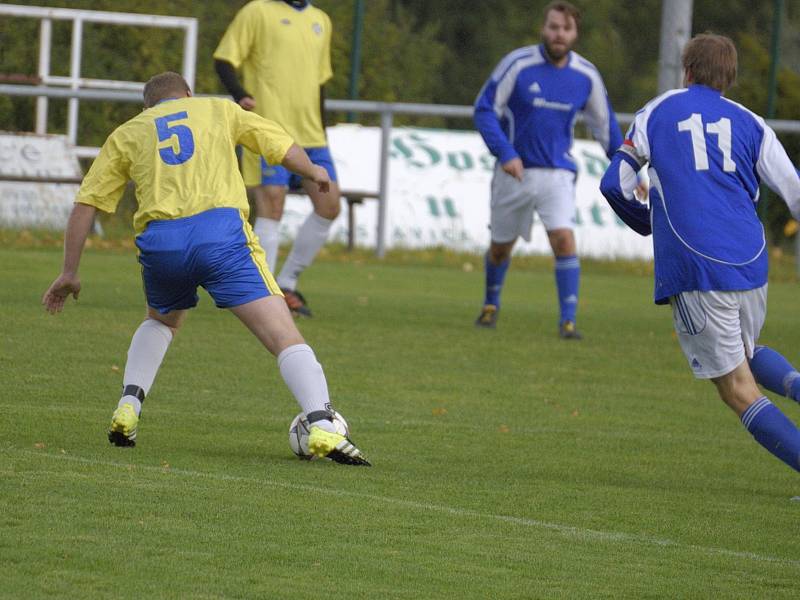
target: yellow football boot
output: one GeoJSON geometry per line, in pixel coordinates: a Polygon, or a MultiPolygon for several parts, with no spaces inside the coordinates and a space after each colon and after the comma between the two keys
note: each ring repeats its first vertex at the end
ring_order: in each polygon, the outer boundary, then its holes
{"type": "Polygon", "coordinates": [[[139,419],[132,404],[126,403],[114,411],[108,435],[109,442],[119,447],[133,447],[136,443],[137,428],[139,419]]]}
{"type": "Polygon", "coordinates": [[[370,462],[366,459],[358,448],[346,436],[336,433],[326,431],[318,426],[312,426],[309,433],[308,444],[309,451],[315,456],[328,458],[338,463],[359,466],[371,466],[370,462]]]}

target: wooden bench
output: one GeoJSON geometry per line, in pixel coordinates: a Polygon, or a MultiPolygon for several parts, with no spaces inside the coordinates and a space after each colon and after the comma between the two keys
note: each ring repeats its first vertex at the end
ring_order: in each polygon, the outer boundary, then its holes
{"type": "MultiPolygon", "coordinates": [[[[373,199],[378,200],[380,195],[376,192],[369,192],[361,190],[353,190],[341,189],[340,194],[341,198],[347,202],[347,214],[348,240],[347,245],[348,251],[353,251],[355,244],[355,233],[356,227],[354,206],[362,204],[367,199],[373,199]]],[[[307,195],[304,189],[300,188],[291,188],[287,193],[302,196],[307,195]]]]}
{"type": "MultiPolygon", "coordinates": [[[[378,199],[379,195],[375,192],[369,192],[361,190],[341,190],[340,195],[347,203],[348,240],[347,245],[348,251],[353,251],[355,244],[355,229],[356,227],[354,206],[362,204],[367,199],[378,199]]],[[[0,174],[0,181],[8,181],[24,183],[80,184],[82,181],[82,177],[51,177],[9,176],[0,174]]],[[[292,189],[289,193],[300,195],[305,195],[304,189],[292,189]]]]}

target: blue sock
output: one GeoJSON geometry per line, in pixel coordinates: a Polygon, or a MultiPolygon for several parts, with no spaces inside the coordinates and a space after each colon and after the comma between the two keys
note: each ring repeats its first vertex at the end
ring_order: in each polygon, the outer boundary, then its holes
{"type": "Polygon", "coordinates": [[[747,408],[741,416],[741,421],[758,442],[771,453],[794,469],[800,472],[800,430],[774,405],[764,396],[747,408]]]}
{"type": "Polygon", "coordinates": [[[567,321],[575,322],[576,318],[580,277],[580,263],[577,255],[556,257],[555,274],[560,311],[560,323],[567,321]]]}
{"type": "Polygon", "coordinates": [[[510,264],[510,257],[498,265],[493,264],[489,258],[489,254],[487,253],[484,260],[485,270],[485,286],[486,284],[484,305],[493,305],[499,308],[500,304],[500,295],[506,273],[510,264]]]}
{"type": "Polygon", "coordinates": [[[757,382],[772,392],[800,402],[800,373],[780,354],[767,346],[756,346],[753,357],[750,362],[750,368],[757,382]]]}

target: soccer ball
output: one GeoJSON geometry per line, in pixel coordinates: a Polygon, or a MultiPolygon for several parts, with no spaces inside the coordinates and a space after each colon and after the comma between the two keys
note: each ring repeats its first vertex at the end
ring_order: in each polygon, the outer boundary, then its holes
{"type": "MultiPolygon", "coordinates": [[[[308,446],[309,426],[305,413],[301,412],[291,421],[289,431],[289,445],[293,453],[302,460],[311,460],[316,457],[309,452],[308,446]]],[[[342,415],[333,410],[333,423],[337,433],[345,436],[349,436],[349,428],[347,423],[342,415]]]]}

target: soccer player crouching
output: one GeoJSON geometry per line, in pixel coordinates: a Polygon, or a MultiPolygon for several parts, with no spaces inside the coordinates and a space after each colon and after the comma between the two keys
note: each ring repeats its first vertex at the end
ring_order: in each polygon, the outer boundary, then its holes
{"type": "Polygon", "coordinates": [[[281,375],[311,424],[309,447],[312,453],[346,464],[369,465],[359,449],[333,428],[327,385],[322,368],[297,329],[282,295],[265,262],[264,253],[247,220],[249,208],[235,153],[237,143],[314,182],[324,192],[330,184],[326,169],[314,164],[278,124],[246,111],[230,101],[213,98],[192,98],[188,85],[180,75],[167,72],[151,78],[144,87],[144,111],[115,130],[106,141],[81,185],[66,231],[63,270],[43,295],[43,304],[51,314],[61,311],[69,294],[77,298],[81,288],[78,271],[82,250],[98,209],[113,213],[129,180],[135,181],[138,207],[133,219],[147,305],[147,317],[132,337],[124,374],[122,396],[112,418],[108,438],[116,446],[135,446],[140,410],[169,346],[186,315],[198,302],[197,286],[205,288],[219,308],[229,308],[276,358],[281,375]]]}
{"type": "Polygon", "coordinates": [[[643,235],[653,234],[655,273],[655,303],[671,305],[675,330],[687,360],[696,377],[713,381],[722,400],[740,417],[744,426],[762,446],[791,467],[800,472],[800,430],[760,392],[757,383],[778,394],[800,400],[800,375],[777,351],[756,344],[766,316],[768,256],[764,229],[756,214],[759,184],[762,180],[785,200],[795,218],[800,220],[800,177],[771,128],[758,116],[723,95],[736,79],[737,55],[732,41],[724,36],[705,34],[693,38],[682,52],[686,88],[668,91],[649,102],[638,113],[601,182],[601,191],[618,215],[633,229],[643,235]],[[637,171],[648,163],[651,186],[649,207],[633,199],[637,171]]]}

